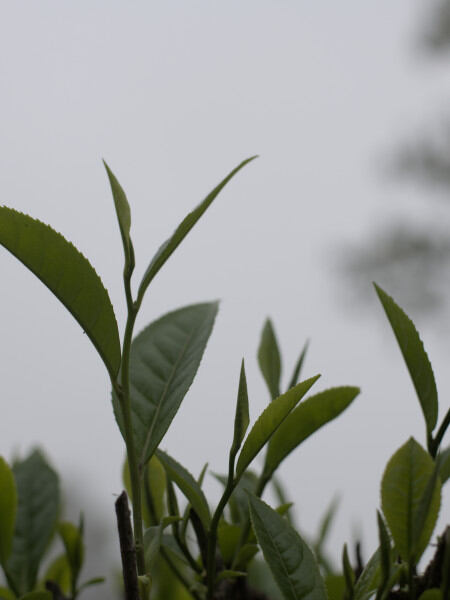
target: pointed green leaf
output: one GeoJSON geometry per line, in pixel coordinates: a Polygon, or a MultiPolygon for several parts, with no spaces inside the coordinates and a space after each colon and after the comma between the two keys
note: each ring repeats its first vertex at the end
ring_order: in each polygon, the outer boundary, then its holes
{"type": "Polygon", "coordinates": [[[153,526],[147,529],[144,534],[144,541],[145,561],[147,570],[151,571],[158,555],[162,544],[162,538],[164,529],[170,525],[180,520],[180,517],[174,516],[170,516],[168,517],[164,517],[160,524],[156,526],[153,526]]]}
{"type": "Polygon", "coordinates": [[[270,393],[272,401],[280,395],[281,362],[280,351],[271,319],[267,319],[264,325],[258,351],[258,362],[262,373],[270,393]]]}
{"type": "Polygon", "coordinates": [[[161,450],[156,453],[158,458],[161,462],[170,478],[179,488],[189,501],[199,517],[205,529],[208,530],[211,518],[208,504],[204,494],[198,483],[190,473],[179,463],[161,450]]]}
{"type": "Polygon", "coordinates": [[[94,586],[105,582],[105,578],[103,577],[95,577],[90,579],[85,582],[78,588],[78,592],[80,592],[84,589],[88,587],[94,586]]]}
{"type": "MultiPolygon", "coordinates": [[[[145,464],[160,444],[196,374],[214,323],[219,305],[215,302],[188,306],[169,313],[147,326],[134,340],[131,347],[130,368],[131,405],[135,447],[141,464],[145,464]]],[[[124,436],[123,416],[117,397],[113,394],[114,412],[121,431],[124,436]]]]}
{"type": "Polygon", "coordinates": [[[124,248],[125,260],[127,266],[134,266],[134,253],[130,237],[131,217],[130,207],[125,193],[117,179],[105,161],[103,161],[107,173],[111,188],[120,231],[124,248]]]}
{"type": "Polygon", "coordinates": [[[305,542],[287,521],[261,500],[254,496],[249,495],[250,511],[252,522],[265,559],[283,595],[286,600],[328,600],[323,580],[313,554],[305,542]]]}
{"type": "Polygon", "coordinates": [[[13,473],[6,461],[0,456],[0,549],[0,563],[5,564],[11,553],[14,529],[17,507],[17,493],[13,473]]]}
{"type": "Polygon", "coordinates": [[[337,496],[333,497],[320,522],[318,535],[314,547],[316,555],[320,554],[329,533],[332,523],[335,518],[339,504],[339,499],[337,496]]]}
{"type": "Polygon", "coordinates": [[[305,359],[309,344],[309,340],[307,340],[304,345],[293,372],[288,388],[289,389],[293,387],[298,383],[303,365],[305,359]]]}
{"type": "Polygon", "coordinates": [[[443,600],[443,596],[441,590],[437,588],[431,588],[426,590],[419,596],[419,600],[443,600]]]}
{"type": "Polygon", "coordinates": [[[413,382],[424,416],[428,433],[431,434],[436,424],[438,416],[438,404],[437,389],[431,364],[424,348],[423,343],[413,323],[401,308],[380,288],[374,283],[377,293],[385,311],[397,340],[407,367],[413,382]]]}
{"type": "Polygon", "coordinates": [[[440,473],[439,473],[442,485],[450,478],[450,446],[441,452],[440,465],[440,473]]]}
{"type": "Polygon", "coordinates": [[[317,375],[299,384],[284,394],[273,400],[256,421],[246,439],[240,453],[236,469],[236,477],[240,478],[247,467],[267,442],[284,420],[317,380],[321,375],[317,375]]]}
{"type": "Polygon", "coordinates": [[[383,474],[381,489],[382,509],[393,538],[397,550],[405,561],[417,563],[428,543],[435,525],[440,505],[441,488],[439,480],[436,482],[427,517],[423,526],[418,525],[418,519],[421,506],[421,500],[434,470],[434,462],[428,453],[411,437],[390,459],[383,474]]]}
{"type": "Polygon", "coordinates": [[[325,424],[334,419],[345,410],[359,393],[359,388],[353,387],[338,387],[326,390],[308,398],[294,410],[278,429],[270,441],[267,454],[265,469],[267,474],[271,474],[286,457],[306,439],[325,424]]]}
{"type": "Polygon", "coordinates": [[[71,313],[85,331],[102,358],[112,378],[116,377],[120,366],[121,354],[119,337],[116,319],[108,294],[96,272],[85,257],[61,235],[43,223],[17,211],[6,207],[0,207],[0,243],[17,258],[43,282],[71,313]]]}
{"type": "Polygon", "coordinates": [[[233,177],[238,172],[247,164],[256,158],[255,156],[241,162],[236,168],[231,171],[219,185],[215,187],[205,199],[190,213],[185,218],[180,224],[170,238],[163,243],[150,263],[144,275],[138,291],[138,302],[142,301],[144,294],[150,283],[168,259],[176,249],[209,207],[220,192],[233,177]]]}
{"type": "Polygon", "coordinates": [[[344,544],[343,552],[342,557],[342,564],[345,581],[347,594],[346,594],[349,598],[353,598],[354,594],[355,573],[351,566],[350,561],[348,555],[347,544],[344,544]]]}
{"type": "Polygon", "coordinates": [[[233,579],[239,577],[246,577],[247,573],[242,571],[232,570],[222,570],[217,576],[215,582],[216,584],[220,582],[221,581],[228,579],[233,579]]]}
{"type": "Polygon", "coordinates": [[[248,543],[241,547],[237,556],[236,561],[236,565],[235,565],[237,569],[248,570],[247,567],[259,550],[258,544],[248,543]]]}
{"type": "Polygon", "coordinates": [[[59,507],[59,488],[57,475],[38,451],[34,451],[28,458],[15,464],[13,468],[17,489],[18,499],[18,506],[12,552],[7,563],[9,573],[17,588],[21,594],[31,591],[36,583],[39,566],[50,539],[55,529],[59,507]]]}
{"type": "Polygon", "coordinates": [[[69,522],[61,522],[58,526],[58,531],[64,545],[74,584],[75,588],[84,558],[84,546],[82,534],[79,528],[69,522]]]}
{"type": "Polygon", "coordinates": [[[240,448],[249,424],[249,410],[247,386],[244,363],[242,359],[239,385],[234,424],[234,436],[232,446],[230,450],[230,456],[234,458],[240,448]]]}
{"type": "Polygon", "coordinates": [[[381,583],[382,592],[390,577],[391,569],[391,540],[385,523],[381,513],[377,510],[377,519],[380,548],[381,583]]]}
{"type": "Polygon", "coordinates": [[[377,549],[365,566],[354,587],[354,600],[368,600],[374,593],[377,589],[381,578],[381,563],[380,565],[381,556],[380,549],[377,549]]]}
{"type": "Polygon", "coordinates": [[[71,568],[67,554],[62,554],[55,558],[48,567],[43,578],[44,583],[47,581],[51,581],[57,584],[65,594],[69,593],[71,589],[71,568]]]}

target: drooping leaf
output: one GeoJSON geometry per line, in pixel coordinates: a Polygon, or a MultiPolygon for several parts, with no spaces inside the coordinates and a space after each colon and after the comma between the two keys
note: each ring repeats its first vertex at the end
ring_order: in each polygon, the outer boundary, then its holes
{"type": "Polygon", "coordinates": [[[264,325],[258,351],[258,362],[262,373],[270,393],[272,401],[280,395],[281,362],[280,351],[271,319],[267,319],[264,325]]]}
{"type": "Polygon", "coordinates": [[[18,508],[15,527],[12,552],[7,563],[8,571],[17,588],[21,594],[31,591],[34,587],[37,579],[38,569],[49,541],[55,529],[59,506],[59,487],[57,475],[38,451],[34,451],[28,458],[15,464],[13,468],[17,488],[18,500],[18,508]]]}
{"type": "Polygon", "coordinates": [[[22,213],[6,207],[0,207],[0,243],[16,257],[42,281],[62,303],[76,319],[88,336],[99,353],[113,380],[119,371],[121,356],[118,328],[110,298],[99,277],[87,259],[66,239],[47,225],[22,213]]]}
{"type": "Polygon", "coordinates": [[[84,546],[82,533],[78,527],[71,523],[65,521],[58,524],[58,532],[63,542],[71,574],[71,579],[74,583],[74,587],[75,587],[84,559],[84,546]]]}
{"type": "Polygon", "coordinates": [[[411,437],[400,449],[396,451],[387,464],[382,480],[381,491],[382,509],[393,538],[397,550],[405,561],[417,563],[428,543],[435,525],[440,506],[441,486],[438,479],[433,493],[427,517],[422,527],[418,531],[418,517],[422,497],[433,474],[434,468],[434,462],[428,453],[411,437]]]}
{"type": "Polygon", "coordinates": [[[220,192],[233,177],[238,172],[247,164],[256,158],[256,155],[242,162],[226,176],[219,185],[215,187],[201,203],[190,213],[185,218],[180,224],[170,238],[163,243],[151,261],[144,275],[138,291],[138,302],[141,301],[147,288],[153,279],[168,259],[176,249],[209,207],[220,192]]]}
{"type": "Polygon", "coordinates": [[[134,267],[134,251],[130,237],[131,217],[130,207],[125,192],[105,161],[103,161],[107,173],[111,188],[120,231],[124,250],[126,267],[134,267]]]}
{"type": "Polygon", "coordinates": [[[179,463],[161,450],[157,450],[157,455],[171,480],[175,483],[186,497],[198,515],[205,529],[208,530],[211,518],[208,504],[205,496],[198,483],[190,473],[179,463]]]}
{"type": "Polygon", "coordinates": [[[0,564],[5,564],[11,553],[14,529],[17,507],[17,493],[13,473],[6,461],[0,455],[0,564]]]}
{"type": "Polygon", "coordinates": [[[304,541],[285,519],[279,515],[258,497],[249,495],[250,511],[252,522],[265,559],[283,595],[286,600],[327,600],[325,585],[312,552],[304,541]]]}
{"type": "Polygon", "coordinates": [[[309,344],[309,340],[307,340],[304,345],[296,364],[295,365],[291,379],[289,383],[288,388],[289,389],[293,387],[298,383],[309,344]]]}
{"type": "MultiPolygon", "coordinates": [[[[215,320],[218,306],[215,302],[188,306],[169,313],[147,326],[134,340],[131,347],[130,364],[130,387],[132,418],[135,445],[141,464],[145,464],[160,444],[196,374],[215,320]]],[[[123,416],[117,397],[113,393],[113,403],[116,419],[123,436],[124,432],[123,416]]]]}
{"type": "Polygon", "coordinates": [[[244,443],[239,456],[236,469],[236,477],[239,478],[251,462],[267,442],[284,420],[317,380],[321,375],[317,375],[302,382],[284,394],[272,401],[259,417],[253,426],[244,443]]]}
{"type": "Polygon", "coordinates": [[[51,563],[47,569],[44,576],[44,583],[47,581],[51,581],[57,584],[65,594],[69,593],[71,590],[71,566],[70,566],[67,554],[63,554],[56,557],[51,563]]]}
{"type": "Polygon", "coordinates": [[[230,451],[230,456],[235,457],[239,449],[240,448],[249,424],[249,412],[248,397],[246,377],[245,372],[244,361],[242,361],[236,408],[234,424],[234,436],[232,445],[230,451]]]}
{"type": "Polygon", "coordinates": [[[335,418],[345,410],[359,393],[359,388],[353,387],[338,387],[326,390],[308,398],[291,412],[289,416],[280,426],[272,438],[269,444],[266,460],[265,470],[267,474],[273,473],[281,462],[308,437],[324,425],[335,418]]]}
{"type": "Polygon", "coordinates": [[[436,424],[438,416],[438,402],[437,389],[431,364],[418,333],[413,323],[403,310],[380,288],[374,283],[376,291],[385,311],[397,340],[417,394],[424,416],[428,433],[431,434],[436,424]]]}
{"type": "Polygon", "coordinates": [[[442,451],[441,455],[440,464],[440,473],[439,473],[441,480],[442,486],[450,477],[450,447],[449,447],[442,451]]]}

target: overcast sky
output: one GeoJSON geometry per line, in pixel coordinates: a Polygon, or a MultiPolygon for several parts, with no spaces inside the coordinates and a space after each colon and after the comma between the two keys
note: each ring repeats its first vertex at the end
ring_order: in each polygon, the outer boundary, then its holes
{"type": "MultiPolygon", "coordinates": [[[[137,257],[136,282],[156,249],[185,215],[241,160],[256,153],[261,156],[235,178],[153,283],[138,320],[137,331],[164,312],[189,303],[221,298],[220,315],[194,385],[162,446],[197,474],[207,459],[213,472],[226,470],[241,358],[246,359],[252,418],[257,416],[268,400],[255,360],[263,319],[272,315],[285,358],[285,381],[306,338],[312,339],[304,376],[323,373],[316,390],[342,384],[361,385],[362,393],[347,413],[292,455],[281,469],[303,528],[312,533],[332,495],[339,491],[343,499],[332,541],[334,557],[357,530],[362,533],[366,557],[375,549],[379,484],[386,460],[412,434],[424,444],[424,429],[418,404],[399,351],[376,299],[364,315],[345,305],[345,283],[333,270],[336,248],[359,239],[399,214],[420,215],[419,192],[382,181],[378,167],[382,154],[444,102],[444,69],[425,65],[412,48],[425,3],[406,1],[264,0],[121,2],[110,0],[63,2],[0,2],[0,180],[1,202],[50,223],[89,258],[109,290],[121,328],[126,314],[121,284],[122,247],[102,158],[108,162],[126,191],[132,208],[132,235],[137,257]]],[[[113,496],[121,491],[120,470],[124,448],[111,411],[108,377],[102,363],[72,317],[30,273],[5,251],[0,252],[1,281],[0,346],[2,397],[0,452],[9,457],[15,448],[25,453],[33,444],[43,445],[55,466],[86,486],[87,497],[113,519],[113,496]]],[[[434,365],[444,413],[450,380],[444,377],[449,345],[427,323],[416,320],[434,365]]],[[[448,498],[441,510],[440,527],[450,519],[448,498]]],[[[210,476],[206,486],[216,498],[218,489],[210,476]]]]}

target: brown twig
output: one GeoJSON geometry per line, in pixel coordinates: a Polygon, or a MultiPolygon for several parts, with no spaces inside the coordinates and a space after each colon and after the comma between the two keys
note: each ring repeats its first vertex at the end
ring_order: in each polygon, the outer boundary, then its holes
{"type": "Polygon", "coordinates": [[[118,528],[120,547],[121,551],[122,567],[126,600],[139,600],[139,592],[137,572],[136,552],[132,530],[130,514],[127,495],[124,490],[115,502],[115,506],[118,528]]]}

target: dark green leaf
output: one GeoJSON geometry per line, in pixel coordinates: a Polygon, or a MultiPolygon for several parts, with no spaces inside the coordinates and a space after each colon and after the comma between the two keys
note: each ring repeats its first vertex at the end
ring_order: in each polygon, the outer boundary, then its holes
{"type": "Polygon", "coordinates": [[[120,343],[116,319],[108,294],[96,272],[85,257],[61,235],[41,222],[7,207],[0,207],[0,243],[36,275],[64,305],[78,322],[91,340],[104,362],[113,380],[119,371],[121,356],[120,343]]]}
{"type": "Polygon", "coordinates": [[[142,301],[145,292],[151,282],[161,268],[212,203],[219,193],[237,172],[257,156],[242,161],[236,168],[231,171],[219,185],[215,187],[205,199],[190,213],[185,218],[180,224],[170,238],[163,243],[150,263],[145,273],[138,292],[138,302],[142,301]]]}
{"type": "Polygon", "coordinates": [[[405,561],[417,563],[427,545],[433,531],[440,507],[440,483],[438,479],[435,487],[427,517],[423,526],[418,529],[418,519],[421,500],[434,470],[434,463],[430,455],[411,437],[392,457],[387,464],[383,477],[381,489],[382,509],[393,538],[397,551],[405,561]]]}
{"type": "Polygon", "coordinates": [[[428,432],[430,435],[436,425],[438,415],[438,401],[436,385],[432,368],[421,339],[413,323],[400,307],[380,288],[374,283],[377,293],[392,327],[414,385],[425,419],[428,432]]]}
{"type": "Polygon", "coordinates": [[[442,486],[450,477],[450,446],[441,452],[440,467],[440,475],[442,486]]]}
{"type": "Polygon", "coordinates": [[[345,543],[344,545],[342,557],[342,564],[346,587],[346,597],[353,599],[354,595],[354,591],[355,575],[349,559],[348,554],[347,546],[345,543]]]}
{"type": "Polygon", "coordinates": [[[16,482],[18,498],[18,508],[13,543],[13,548],[7,564],[9,573],[17,588],[21,594],[31,591],[36,583],[39,566],[50,539],[55,529],[59,506],[59,488],[57,475],[49,466],[38,451],[34,451],[28,458],[20,462],[15,463],[13,470],[16,482]]]}
{"type": "Polygon", "coordinates": [[[272,474],[281,462],[299,445],[312,434],[324,425],[335,418],[345,410],[359,393],[359,389],[355,387],[337,387],[319,393],[307,399],[294,410],[278,429],[272,438],[269,444],[266,460],[265,470],[268,475],[272,474]]]}
{"type": "Polygon", "coordinates": [[[437,588],[431,588],[426,590],[419,596],[419,600],[443,600],[443,596],[441,590],[437,588]]]}
{"type": "Polygon", "coordinates": [[[247,386],[244,363],[244,361],[242,361],[236,408],[234,424],[234,436],[232,446],[230,450],[230,456],[235,457],[239,449],[240,448],[249,424],[249,410],[247,386]]]}
{"type": "Polygon", "coordinates": [[[266,504],[255,496],[249,496],[251,519],[260,545],[267,563],[283,595],[286,600],[327,600],[325,586],[313,554],[307,545],[289,523],[266,504]]]}
{"type": "Polygon", "coordinates": [[[125,257],[125,262],[127,267],[134,267],[134,253],[130,237],[131,217],[130,207],[124,191],[116,178],[105,161],[103,161],[109,180],[112,192],[118,222],[123,244],[125,257]]]}
{"type": "Polygon", "coordinates": [[[229,524],[223,518],[219,524],[217,533],[218,539],[218,543],[223,560],[226,566],[231,565],[235,554],[236,549],[240,540],[242,529],[239,525],[229,524]]]}
{"type": "Polygon", "coordinates": [[[288,388],[289,389],[293,387],[298,383],[303,365],[305,359],[309,344],[309,340],[307,340],[302,350],[294,369],[288,388]]]}
{"type": "Polygon", "coordinates": [[[0,600],[16,600],[16,596],[15,595],[12,591],[7,588],[0,586],[0,600]]]}
{"type": "Polygon", "coordinates": [[[374,593],[377,589],[381,578],[381,569],[380,562],[381,558],[380,549],[377,549],[365,566],[354,587],[354,600],[368,600],[374,593]]]}
{"type": "Polygon", "coordinates": [[[264,326],[258,351],[258,362],[262,373],[270,393],[272,401],[280,395],[281,361],[278,343],[271,320],[267,319],[264,326]]]}
{"type": "Polygon", "coordinates": [[[259,548],[257,544],[247,543],[241,547],[237,556],[236,561],[236,568],[245,570],[250,562],[253,558],[258,552],[259,548]]]}
{"type": "MultiPolygon", "coordinates": [[[[131,407],[135,446],[141,464],[145,464],[160,444],[195,376],[201,360],[217,314],[218,305],[214,302],[187,306],[165,315],[145,328],[134,340],[131,347],[130,368],[131,407]]],[[[117,397],[113,394],[114,412],[121,431],[124,436],[124,428],[122,412],[117,397]]]]}
{"type": "Polygon", "coordinates": [[[13,537],[17,508],[17,493],[13,473],[6,461],[0,456],[0,549],[0,563],[5,564],[11,553],[13,537]]]}
{"type": "Polygon", "coordinates": [[[220,582],[221,581],[228,579],[233,579],[239,577],[246,577],[247,573],[242,571],[232,570],[223,570],[217,575],[216,580],[216,584],[220,582]]]}
{"type": "Polygon", "coordinates": [[[194,478],[182,465],[165,453],[158,449],[157,456],[163,465],[169,477],[179,488],[186,497],[198,515],[205,529],[208,530],[210,522],[210,513],[208,504],[204,494],[198,483],[194,478]]]}
{"type": "Polygon", "coordinates": [[[377,519],[380,548],[381,583],[382,591],[383,591],[390,577],[391,569],[391,542],[389,534],[383,518],[380,512],[377,510],[377,519]]]}
{"type": "Polygon", "coordinates": [[[299,384],[284,394],[275,399],[263,412],[254,424],[244,443],[238,459],[236,470],[236,477],[240,478],[247,467],[267,442],[288,415],[308,391],[321,375],[317,375],[299,384]]]}
{"type": "Polygon", "coordinates": [[[19,600],[52,600],[52,594],[48,591],[35,591],[24,594],[19,600]]]}
{"type": "Polygon", "coordinates": [[[58,531],[65,547],[68,562],[72,576],[73,586],[75,588],[81,568],[83,564],[84,556],[84,546],[82,534],[79,528],[69,522],[61,522],[58,526],[58,531]]]}

